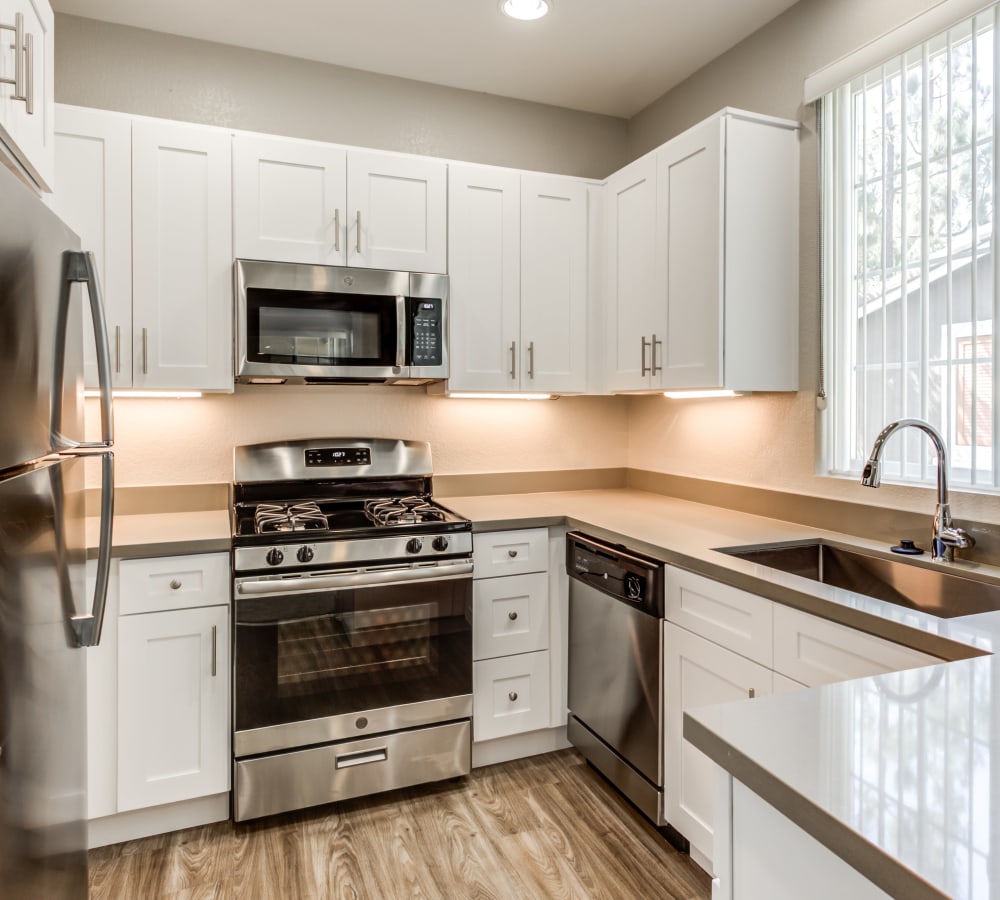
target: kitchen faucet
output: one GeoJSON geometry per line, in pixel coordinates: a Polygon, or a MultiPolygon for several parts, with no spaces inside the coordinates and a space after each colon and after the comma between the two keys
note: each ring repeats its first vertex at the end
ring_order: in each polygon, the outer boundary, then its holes
{"type": "Polygon", "coordinates": [[[877,488],[880,484],[881,455],[886,441],[896,431],[908,426],[920,429],[931,439],[937,454],[937,504],[933,520],[932,543],[932,561],[953,561],[955,549],[968,549],[975,545],[974,538],[961,528],[954,525],[951,519],[947,481],[947,461],[945,444],[939,432],[928,422],[914,418],[905,418],[888,424],[877,436],[862,474],[861,482],[863,486],[877,488]]]}

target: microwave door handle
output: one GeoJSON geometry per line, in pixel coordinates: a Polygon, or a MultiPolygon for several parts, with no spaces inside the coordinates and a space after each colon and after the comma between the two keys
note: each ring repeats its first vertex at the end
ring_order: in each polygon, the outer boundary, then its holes
{"type": "Polygon", "coordinates": [[[406,303],[406,298],[402,296],[396,296],[396,303],[397,324],[396,353],[396,366],[403,369],[407,364],[407,347],[408,329],[406,303]]]}

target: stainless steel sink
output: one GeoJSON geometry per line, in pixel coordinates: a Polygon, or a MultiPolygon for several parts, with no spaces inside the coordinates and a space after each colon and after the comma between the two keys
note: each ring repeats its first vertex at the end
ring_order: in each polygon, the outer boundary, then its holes
{"type": "Polygon", "coordinates": [[[940,568],[937,564],[921,565],[904,558],[889,559],[823,541],[717,548],[721,552],[755,563],[943,618],[959,617],[1000,609],[1000,585],[975,579],[940,568]]]}

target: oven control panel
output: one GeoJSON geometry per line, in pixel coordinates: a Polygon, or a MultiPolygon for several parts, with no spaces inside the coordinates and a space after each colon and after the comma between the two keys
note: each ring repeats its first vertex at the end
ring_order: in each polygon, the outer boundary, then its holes
{"type": "Polygon", "coordinates": [[[372,465],[371,448],[366,447],[358,448],[344,448],[330,447],[328,448],[311,448],[304,451],[306,467],[353,466],[372,465]]]}

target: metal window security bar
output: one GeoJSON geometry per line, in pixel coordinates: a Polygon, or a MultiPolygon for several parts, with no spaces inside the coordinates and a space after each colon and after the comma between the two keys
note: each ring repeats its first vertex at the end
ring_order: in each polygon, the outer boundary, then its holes
{"type": "MultiPolygon", "coordinates": [[[[988,491],[1000,491],[1000,453],[996,444],[1000,411],[994,403],[998,373],[993,363],[993,330],[999,314],[1000,261],[994,207],[997,182],[996,132],[1000,117],[998,3],[925,42],[852,79],[822,98],[824,271],[830,399],[824,426],[828,470],[842,475],[860,472],[872,441],[887,422],[908,417],[923,418],[937,427],[948,445],[952,484],[988,491]]],[[[899,436],[887,449],[885,477],[904,482],[933,484],[935,459],[917,433],[899,436]]]]}

